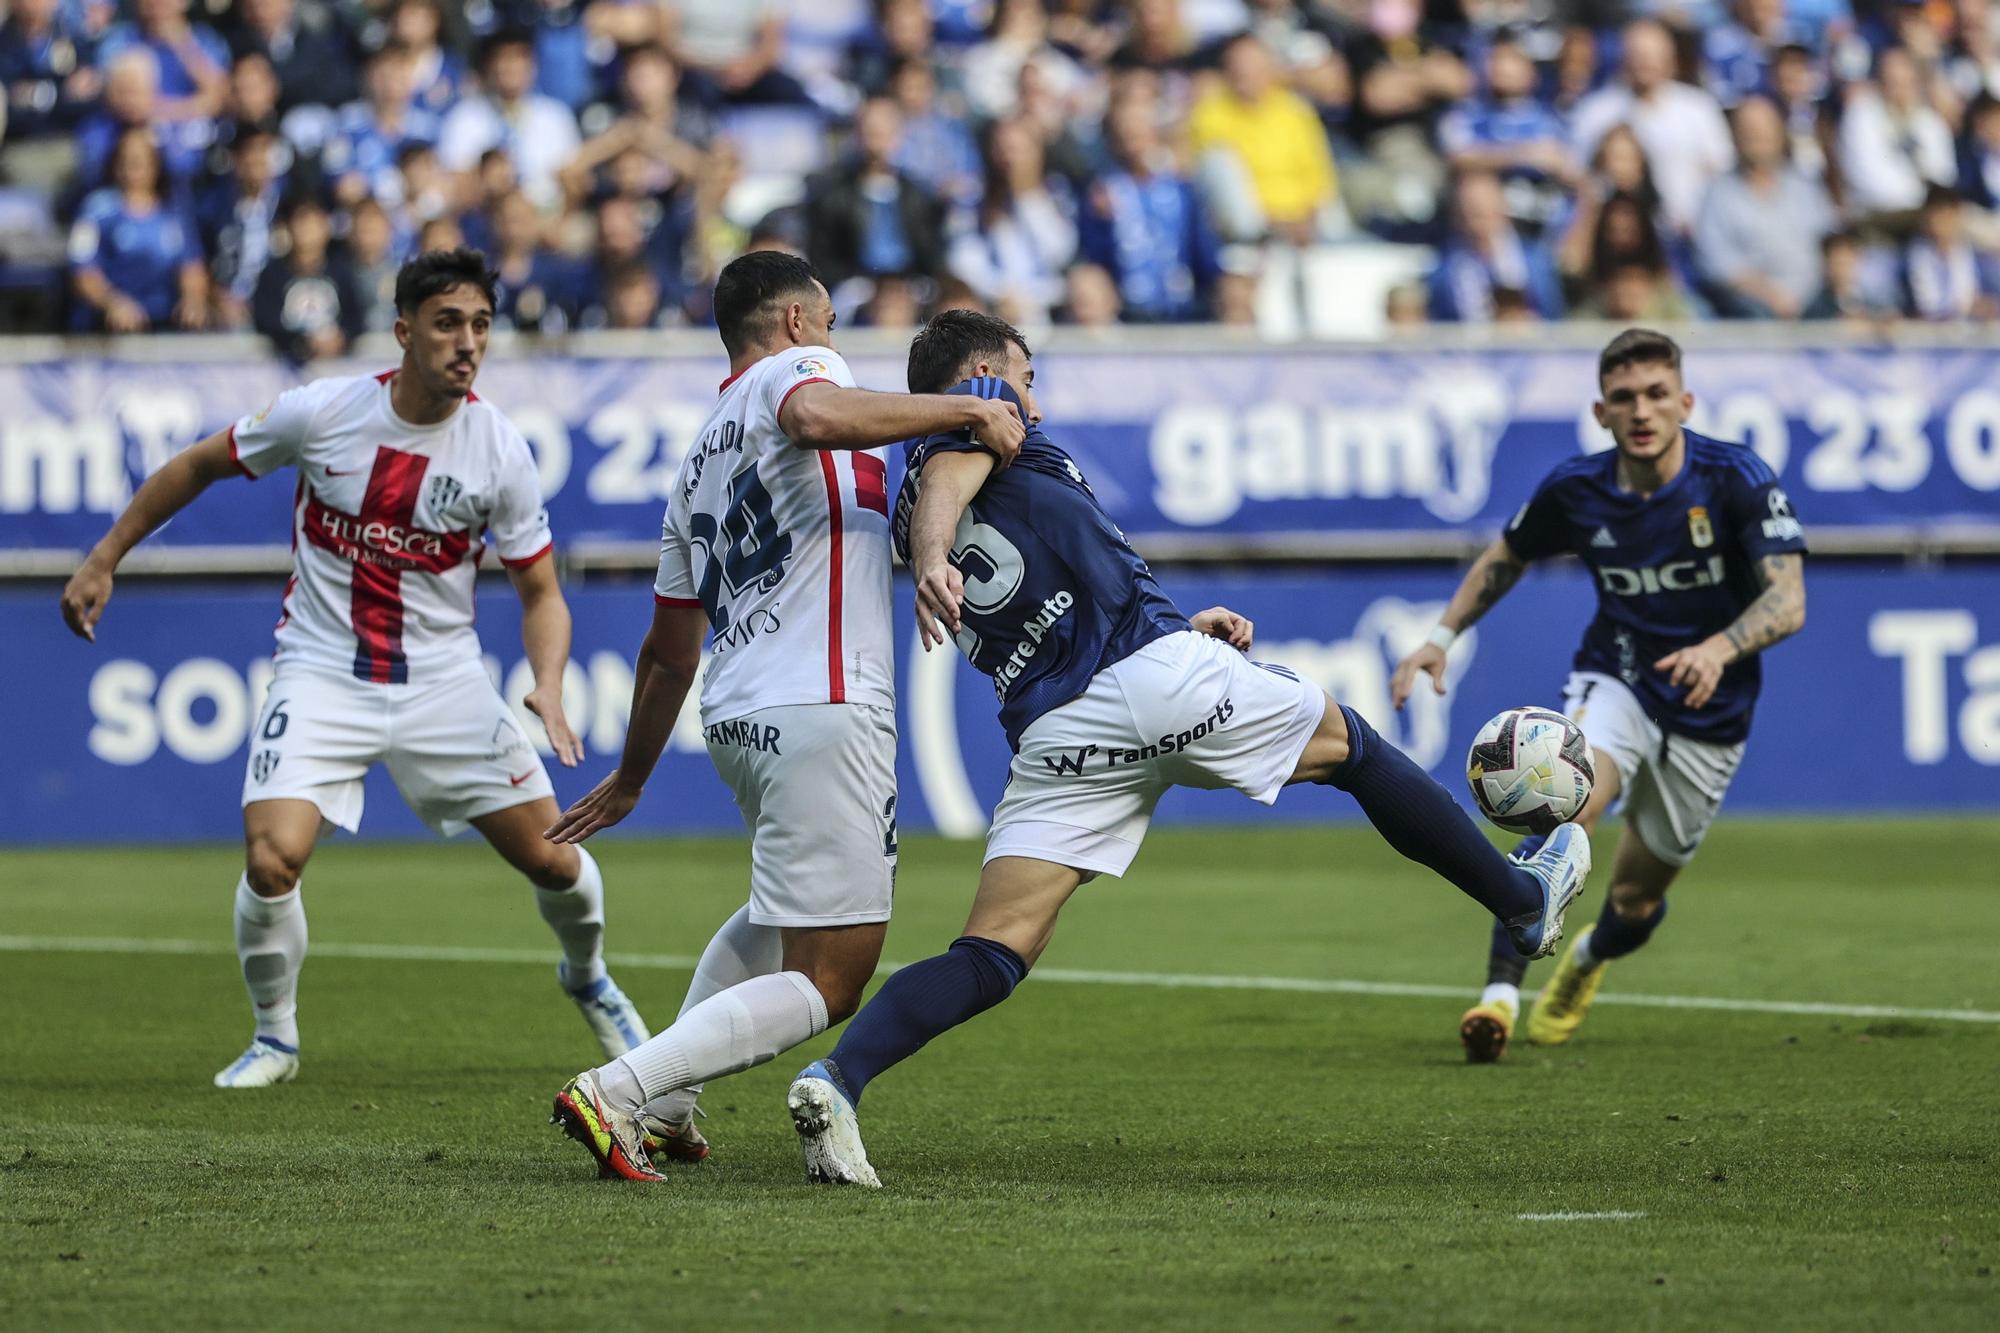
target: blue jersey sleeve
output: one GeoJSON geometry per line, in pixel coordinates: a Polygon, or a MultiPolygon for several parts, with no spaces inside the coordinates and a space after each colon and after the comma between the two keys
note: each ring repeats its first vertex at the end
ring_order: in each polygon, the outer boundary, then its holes
{"type": "Polygon", "coordinates": [[[1570,550],[1570,532],[1558,494],[1557,475],[1553,473],[1543,481],[1529,500],[1513,517],[1503,534],[1508,545],[1517,556],[1530,561],[1564,553],[1570,550]]]}
{"type": "MultiPolygon", "coordinates": [[[[935,452],[994,452],[975,438],[969,428],[932,435],[923,439],[910,452],[911,465],[920,468],[923,460],[935,452]]],[[[1026,413],[1013,389],[998,377],[981,376],[963,382],[945,391],[949,394],[963,394],[1010,402],[1025,422],[1026,413]]]]}
{"type": "Polygon", "coordinates": [[[1769,465],[1748,448],[1742,448],[1740,457],[1732,460],[1736,471],[1728,490],[1728,524],[1744,552],[1754,561],[1773,554],[1805,551],[1807,547],[1802,528],[1789,499],[1769,465]]]}

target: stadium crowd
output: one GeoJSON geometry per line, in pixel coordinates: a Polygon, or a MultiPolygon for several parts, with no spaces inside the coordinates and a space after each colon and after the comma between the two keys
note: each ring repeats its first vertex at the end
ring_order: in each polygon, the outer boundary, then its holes
{"type": "Polygon", "coordinates": [[[806,253],[855,322],[902,328],[942,304],[987,307],[1025,325],[1254,320],[1260,284],[1302,252],[1385,240],[1433,247],[1429,277],[1386,292],[1389,323],[1695,318],[1986,320],[2000,311],[2000,15],[1982,0],[1175,0],[390,0],[1,0],[5,127],[0,162],[0,328],[113,332],[254,328],[303,361],[390,324],[394,270],[414,250],[468,241],[488,251],[502,275],[501,323],[539,332],[699,324],[718,268],[750,246],[806,253]]]}

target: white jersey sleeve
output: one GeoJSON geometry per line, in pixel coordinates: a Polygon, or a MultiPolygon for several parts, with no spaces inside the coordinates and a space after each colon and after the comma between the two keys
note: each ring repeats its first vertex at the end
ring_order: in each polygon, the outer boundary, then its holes
{"type": "Polygon", "coordinates": [[[661,603],[683,606],[699,605],[698,589],[693,572],[690,547],[685,528],[670,509],[663,523],[660,551],[655,586],[656,599],[661,603]]]}
{"type": "Polygon", "coordinates": [[[330,381],[317,381],[283,391],[264,411],[242,417],[231,427],[229,437],[232,457],[239,469],[254,480],[287,465],[296,464],[306,443],[311,436],[314,418],[327,396],[325,387],[330,381]]]}
{"type": "Polygon", "coordinates": [[[782,429],[782,407],[793,393],[811,383],[829,383],[848,388],[856,387],[854,378],[843,358],[829,347],[800,347],[787,357],[775,358],[783,364],[757,375],[754,388],[756,399],[752,411],[767,413],[769,422],[782,429]]]}
{"type": "Polygon", "coordinates": [[[528,445],[513,424],[495,414],[502,425],[501,457],[497,478],[498,485],[489,527],[496,551],[507,568],[518,568],[533,563],[552,551],[553,542],[549,519],[540,490],[539,473],[528,445]]]}

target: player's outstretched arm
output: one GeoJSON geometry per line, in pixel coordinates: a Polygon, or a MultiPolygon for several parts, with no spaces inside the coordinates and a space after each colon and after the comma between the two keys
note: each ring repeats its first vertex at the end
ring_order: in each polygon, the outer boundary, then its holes
{"type": "Polygon", "coordinates": [[[1425,643],[1398,663],[1391,681],[1392,704],[1399,709],[1404,707],[1420,674],[1429,674],[1437,694],[1445,693],[1444,668],[1449,647],[1459,633],[1472,626],[1508,593],[1528,567],[1504,536],[1495,539],[1474,561],[1425,643]]]}
{"type": "Polygon", "coordinates": [[[1802,555],[1794,551],[1765,555],[1757,562],[1756,575],[1763,591],[1726,629],[1695,645],[1672,652],[1654,664],[1656,670],[1668,675],[1671,686],[1687,688],[1685,702],[1689,708],[1702,708],[1712,697],[1728,665],[1770,647],[1801,630],[1805,619],[1805,596],[1802,555]]]}
{"type": "Polygon", "coordinates": [[[582,757],[582,746],[566,718],[563,702],[563,682],[572,640],[572,619],[557,578],[553,559],[545,557],[523,566],[509,568],[509,575],[523,608],[521,635],[535,684],[523,703],[543,722],[556,756],[565,767],[576,767],[582,757]]]}
{"type": "Polygon", "coordinates": [[[781,405],[779,425],[788,439],[805,448],[836,450],[869,449],[953,431],[970,430],[975,439],[992,451],[1003,467],[1018,454],[1026,432],[1015,405],[1003,399],[987,400],[968,394],[895,394],[848,388],[826,382],[812,382],[793,390],[781,405]]]}
{"type": "Polygon", "coordinates": [[[128,552],[198,497],[207,487],[237,471],[227,430],[207,437],[172,458],[144,482],[120,516],[67,583],[61,597],[62,614],[71,631],[94,643],[94,628],[111,596],[114,572],[128,552]]]}
{"type": "Polygon", "coordinates": [[[544,835],[554,843],[579,843],[599,830],[620,822],[636,805],[668,741],[699,668],[701,645],[708,628],[704,609],[663,603],[656,605],[653,624],[642,647],[635,676],[634,695],[625,748],[618,768],[564,814],[544,835]]]}
{"type": "Polygon", "coordinates": [[[957,526],[968,505],[998,465],[994,456],[980,451],[938,451],[923,463],[918,499],[911,518],[910,541],[911,566],[916,582],[917,622],[924,650],[943,644],[960,629],[964,579],[948,559],[957,526]]]}

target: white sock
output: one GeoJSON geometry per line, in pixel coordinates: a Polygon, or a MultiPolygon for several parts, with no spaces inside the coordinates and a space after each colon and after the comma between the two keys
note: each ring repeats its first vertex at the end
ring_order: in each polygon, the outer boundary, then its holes
{"type": "Polygon", "coordinates": [[[1481,993],[1481,1004],[1499,1004],[1519,1009],[1519,989],[1517,985],[1503,982],[1496,982],[1487,985],[1481,993]]]}
{"type": "MultiPolygon", "coordinates": [[[[782,965],[782,934],[778,927],[751,924],[747,904],[728,919],[718,930],[704,950],[680,1010],[683,1016],[710,997],[752,978],[776,973],[782,965]]],[[[703,1087],[697,1083],[646,1102],[645,1113],[670,1124],[684,1123],[691,1115],[703,1087]]]]}
{"type": "Polygon", "coordinates": [[[1574,958],[1576,967],[1581,971],[1591,971],[1601,962],[1590,953],[1591,936],[1586,935],[1578,941],[1575,951],[1574,958]]]}
{"type": "Polygon", "coordinates": [[[681,1015],[670,1028],[597,1071],[608,1095],[636,1112],[643,1103],[662,1094],[756,1066],[824,1031],[828,1024],[827,1006],[814,985],[803,973],[788,971],[749,979],[706,999],[681,1015]]]}
{"type": "Polygon", "coordinates": [[[540,914],[554,932],[562,948],[567,966],[567,984],[575,991],[590,986],[607,975],[601,951],[604,928],[603,882],[600,870],[588,851],[579,846],[580,867],[577,882],[565,890],[534,889],[540,914]]]}
{"type": "Polygon", "coordinates": [[[271,1038],[296,1051],[299,1044],[296,997],[298,977],[307,948],[307,924],[299,887],[279,897],[262,898],[251,889],[246,876],[239,878],[234,907],[236,949],[255,1017],[257,1036],[271,1038]]]}

